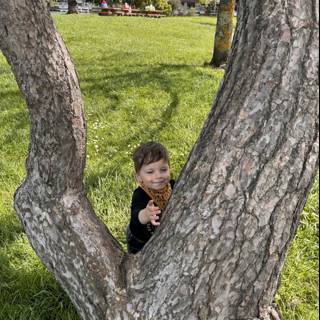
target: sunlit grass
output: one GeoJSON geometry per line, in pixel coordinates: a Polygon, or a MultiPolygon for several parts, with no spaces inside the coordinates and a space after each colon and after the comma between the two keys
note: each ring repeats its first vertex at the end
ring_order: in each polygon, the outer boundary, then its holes
{"type": "Polygon", "coordinates": [[[303,212],[301,216],[300,226],[295,239],[291,246],[289,254],[286,260],[286,264],[282,274],[281,285],[276,301],[282,311],[283,319],[306,320],[312,320],[319,319],[319,246],[318,238],[319,234],[319,175],[318,175],[303,212]]]}

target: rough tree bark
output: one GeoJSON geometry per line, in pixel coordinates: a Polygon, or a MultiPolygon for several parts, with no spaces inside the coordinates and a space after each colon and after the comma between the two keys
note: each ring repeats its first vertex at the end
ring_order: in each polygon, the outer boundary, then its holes
{"type": "Polygon", "coordinates": [[[77,14],[78,12],[77,5],[77,1],[75,0],[68,0],[68,10],[67,14],[77,14]]]}
{"type": "Polygon", "coordinates": [[[229,65],[212,110],[181,174],[165,213],[163,223],[142,252],[135,256],[127,256],[107,229],[96,217],[84,193],[82,182],[85,159],[85,122],[83,116],[83,108],[77,76],[64,44],[54,27],[44,1],[0,0],[0,47],[11,66],[18,84],[26,99],[30,114],[31,130],[26,179],[15,194],[15,206],[31,244],[38,255],[69,295],[83,319],[153,319],[212,319],[217,320],[266,319],[271,316],[268,307],[272,302],[285,256],[298,224],[299,217],[314,177],[318,161],[318,1],[302,2],[293,0],[283,1],[242,1],[229,65]]]}
{"type": "Polygon", "coordinates": [[[215,35],[213,55],[212,59],[210,63],[213,67],[219,67],[227,63],[227,61],[231,47],[232,42],[233,24],[233,19],[235,4],[235,0],[221,0],[219,6],[217,22],[215,35]]]}

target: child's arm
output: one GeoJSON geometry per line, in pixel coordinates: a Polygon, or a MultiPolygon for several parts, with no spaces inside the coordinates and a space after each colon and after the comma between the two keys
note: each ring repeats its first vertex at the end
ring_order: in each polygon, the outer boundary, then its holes
{"type": "Polygon", "coordinates": [[[148,222],[152,222],[150,223],[155,226],[159,226],[160,224],[160,222],[158,222],[159,218],[159,213],[160,215],[161,211],[158,206],[157,208],[154,204],[153,201],[154,200],[150,200],[147,205],[145,209],[141,210],[138,215],[138,218],[141,224],[147,224],[148,222]]]}

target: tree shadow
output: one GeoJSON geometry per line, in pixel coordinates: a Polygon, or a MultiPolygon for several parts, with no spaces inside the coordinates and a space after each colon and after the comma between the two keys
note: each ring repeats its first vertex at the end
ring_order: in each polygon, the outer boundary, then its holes
{"type": "Polygon", "coordinates": [[[8,214],[0,216],[0,248],[3,248],[4,246],[9,244],[17,239],[17,237],[23,233],[23,230],[20,222],[17,216],[15,216],[13,212],[8,214]]]}
{"type": "MultiPolygon", "coordinates": [[[[125,137],[117,143],[117,149],[121,152],[128,150],[128,145],[132,145],[138,141],[157,140],[162,131],[166,130],[179,105],[180,100],[181,88],[184,84],[186,71],[194,75],[198,72],[196,68],[203,67],[196,65],[189,65],[159,64],[155,66],[143,65],[135,64],[132,68],[128,67],[126,72],[119,72],[124,69],[116,67],[109,71],[107,66],[103,72],[94,72],[81,78],[81,83],[85,85],[82,91],[84,95],[94,92],[109,99],[109,107],[104,111],[108,112],[117,110],[119,106],[119,99],[113,95],[113,91],[126,91],[133,87],[136,88],[143,87],[151,84],[154,87],[165,92],[169,95],[169,103],[161,112],[157,117],[156,121],[157,125],[147,130],[142,127],[130,135],[125,137]]],[[[104,170],[97,172],[90,171],[85,179],[85,186],[87,193],[98,185],[99,179],[106,177],[112,168],[105,167],[104,170]]],[[[117,159],[116,165],[118,169],[127,162],[127,159],[117,159]]]]}
{"type": "MultiPolygon", "coordinates": [[[[8,98],[14,98],[12,97],[18,98],[22,98],[22,96],[17,86],[17,89],[9,89],[11,90],[6,89],[2,91],[1,92],[1,98],[3,101],[7,99],[8,98]]],[[[8,108],[4,108],[4,110],[8,110],[11,106],[8,106],[8,108]]]]}
{"type": "Polygon", "coordinates": [[[217,23],[215,19],[215,22],[210,23],[208,22],[200,22],[192,21],[192,23],[201,25],[206,26],[212,27],[216,27],[217,23]]]}
{"type": "MultiPolygon", "coordinates": [[[[31,256],[26,257],[25,252],[23,255],[29,260],[18,267],[12,262],[13,258],[0,253],[1,264],[0,262],[0,275],[2,283],[7,284],[1,287],[1,294],[0,301],[1,305],[0,312],[0,320],[15,319],[50,320],[59,319],[69,319],[78,320],[79,317],[69,298],[51,274],[47,271],[38,258],[31,256]]],[[[19,256],[19,252],[14,254],[19,256]]]]}
{"type": "MultiPolygon", "coordinates": [[[[76,64],[79,75],[81,88],[81,92],[84,98],[89,97],[94,101],[94,96],[97,95],[107,98],[108,102],[103,111],[103,117],[107,116],[108,112],[118,111],[121,102],[119,97],[118,92],[125,92],[133,88],[138,88],[151,85],[156,90],[160,90],[168,94],[169,103],[161,110],[153,126],[147,130],[143,127],[139,128],[129,135],[123,137],[118,141],[117,148],[120,152],[124,152],[128,150],[128,145],[133,145],[138,141],[157,140],[162,131],[166,130],[180,103],[181,87],[190,85],[186,79],[193,79],[200,73],[199,68],[203,70],[203,65],[177,64],[158,64],[152,65],[134,62],[136,54],[124,52],[119,54],[114,54],[105,57],[105,59],[98,64],[92,64],[92,62],[84,59],[78,59],[76,64]],[[110,63],[107,61],[115,61],[116,57],[118,61],[126,61],[126,66],[110,63]],[[189,78],[184,75],[190,74],[189,78]]],[[[15,121],[12,121],[12,117],[9,113],[0,119],[0,126],[10,120],[12,124],[10,131],[6,137],[4,143],[8,144],[13,143],[19,138],[15,133],[20,129],[26,129],[29,125],[29,116],[26,109],[21,109],[14,114],[15,121]]],[[[99,179],[103,179],[109,175],[111,171],[119,170],[129,159],[121,158],[115,162],[116,167],[111,168],[104,165],[102,170],[88,170],[85,179],[85,190],[89,192],[98,185],[99,179]]],[[[19,89],[6,92],[6,96],[8,97],[13,95],[16,99],[21,96],[19,89]]],[[[9,106],[4,106],[7,111],[9,106]]]]}

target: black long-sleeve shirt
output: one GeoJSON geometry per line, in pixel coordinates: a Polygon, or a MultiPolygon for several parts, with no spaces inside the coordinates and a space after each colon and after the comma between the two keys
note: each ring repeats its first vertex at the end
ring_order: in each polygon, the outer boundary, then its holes
{"type": "MultiPolygon", "coordinates": [[[[144,242],[148,241],[154,232],[155,228],[150,222],[146,224],[141,224],[138,217],[140,211],[146,208],[147,204],[151,199],[149,195],[140,187],[134,190],[132,198],[131,207],[131,218],[129,226],[131,232],[133,236],[144,242]]],[[[171,187],[173,188],[175,180],[170,180],[171,187]]]]}

